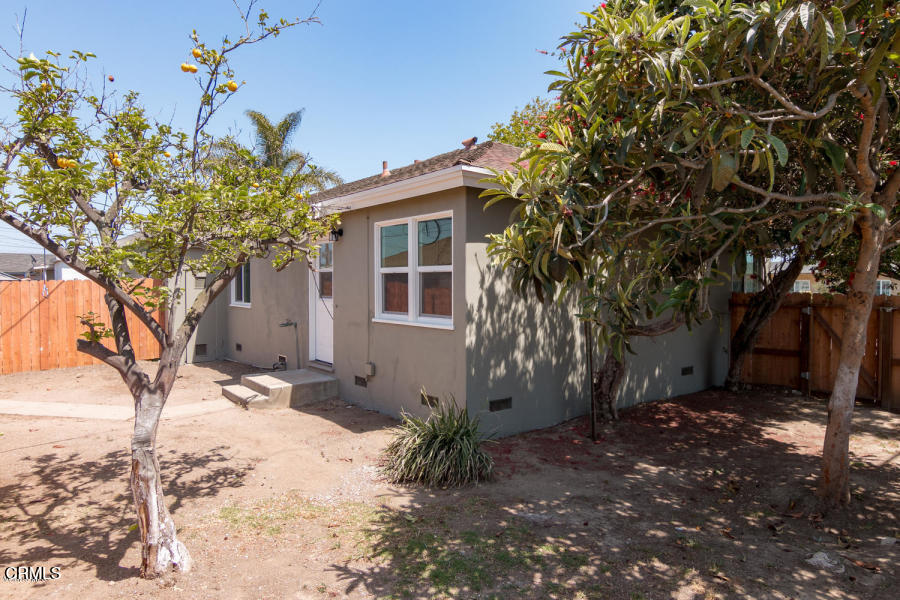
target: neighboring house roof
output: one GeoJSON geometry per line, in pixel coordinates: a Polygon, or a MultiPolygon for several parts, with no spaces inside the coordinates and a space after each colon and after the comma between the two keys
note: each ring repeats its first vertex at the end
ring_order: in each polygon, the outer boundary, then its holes
{"type": "MultiPolygon", "coordinates": [[[[343,184],[311,196],[309,202],[331,204],[330,201],[340,198],[345,198],[380,188],[418,179],[430,174],[468,171],[477,174],[478,178],[466,180],[466,184],[490,176],[490,169],[500,171],[505,170],[516,163],[522,152],[521,148],[497,142],[490,141],[479,144],[472,144],[467,147],[442,154],[376,175],[343,184]]],[[[459,178],[459,185],[463,184],[463,180],[459,178]]]]}
{"type": "MultiPolygon", "coordinates": [[[[14,275],[27,273],[44,265],[44,259],[42,254],[8,253],[0,253],[0,272],[14,275]]],[[[48,255],[47,260],[49,267],[55,261],[55,257],[48,255]]]]}

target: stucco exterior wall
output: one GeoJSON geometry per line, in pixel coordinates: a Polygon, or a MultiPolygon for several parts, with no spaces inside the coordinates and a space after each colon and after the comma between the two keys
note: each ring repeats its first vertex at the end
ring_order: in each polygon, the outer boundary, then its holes
{"type": "Polygon", "coordinates": [[[308,312],[308,268],[305,262],[295,262],[280,272],[276,272],[269,259],[251,259],[250,273],[251,291],[251,307],[231,306],[231,290],[225,290],[218,300],[221,304],[225,358],[252,365],[270,368],[277,362],[278,354],[287,357],[287,369],[301,368],[308,361],[308,341],[307,334],[308,312]],[[283,327],[279,325],[287,321],[297,322],[296,330],[293,326],[283,327]]]}
{"type": "Polygon", "coordinates": [[[589,406],[588,380],[582,331],[574,305],[540,304],[535,297],[523,298],[514,294],[509,284],[510,277],[492,264],[486,252],[487,234],[501,232],[508,223],[513,203],[500,203],[484,211],[484,201],[478,198],[479,190],[467,189],[466,286],[466,323],[467,403],[469,414],[480,418],[482,432],[506,435],[549,426],[585,413],[589,406]],[[511,398],[511,408],[489,412],[490,401],[511,398]]]}
{"type": "Polygon", "coordinates": [[[729,298],[731,294],[730,282],[726,281],[711,290],[710,301],[714,317],[689,331],[685,326],[669,334],[655,338],[643,338],[634,340],[633,347],[635,355],[626,355],[627,373],[621,389],[618,403],[619,407],[629,407],[641,402],[657,400],[694,392],[723,384],[727,371],[729,359],[730,325],[729,298]]]}
{"type": "Polygon", "coordinates": [[[338,378],[341,397],[347,401],[396,416],[403,410],[414,414],[427,415],[430,410],[421,404],[419,389],[425,388],[429,395],[441,397],[452,395],[461,406],[466,402],[465,333],[466,329],[465,266],[466,201],[464,189],[460,188],[344,213],[342,217],[343,236],[334,246],[334,374],[338,378]],[[446,330],[402,324],[372,322],[375,308],[374,290],[376,284],[374,246],[374,224],[379,221],[417,216],[449,210],[453,210],[453,285],[452,306],[454,329],[446,330]],[[367,361],[375,364],[376,373],[366,381],[366,388],[356,384],[356,377],[365,378],[367,361]]]}
{"type": "MultiPolygon", "coordinates": [[[[183,363],[203,362],[221,359],[224,355],[224,323],[226,300],[220,295],[207,310],[197,327],[182,357],[183,363]],[[202,354],[197,352],[197,344],[206,345],[206,353],[202,354]]],[[[174,316],[176,326],[183,322],[187,306],[192,305],[205,282],[194,277],[189,271],[185,270],[178,281],[180,296],[175,307],[174,316]]],[[[188,258],[199,258],[201,252],[195,249],[188,252],[188,258]]],[[[176,283],[172,280],[167,283],[171,287],[176,283]]]]}
{"type": "MultiPolygon", "coordinates": [[[[589,385],[582,327],[575,316],[577,310],[574,303],[540,305],[535,299],[525,300],[513,294],[508,285],[508,277],[489,264],[484,235],[502,230],[508,223],[514,203],[500,203],[485,211],[477,190],[468,190],[466,258],[467,262],[467,402],[470,413],[481,417],[483,431],[506,435],[551,425],[587,413],[589,409],[589,385]],[[511,409],[489,413],[489,401],[511,397],[511,409]]],[[[619,395],[619,407],[700,391],[723,383],[728,368],[730,284],[725,282],[711,291],[711,304],[715,317],[689,332],[685,327],[665,336],[635,340],[633,347],[637,354],[627,356],[627,374],[619,395]]]]}

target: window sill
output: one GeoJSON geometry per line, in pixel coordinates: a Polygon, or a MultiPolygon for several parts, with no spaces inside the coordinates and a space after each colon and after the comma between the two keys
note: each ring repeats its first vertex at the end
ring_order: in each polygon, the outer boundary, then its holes
{"type": "Polygon", "coordinates": [[[231,302],[229,306],[231,307],[246,308],[248,309],[251,308],[251,304],[249,303],[235,302],[231,302]]]}
{"type": "Polygon", "coordinates": [[[445,330],[455,330],[452,321],[447,323],[415,321],[385,318],[373,318],[371,322],[376,323],[402,325],[417,327],[445,330]]]}

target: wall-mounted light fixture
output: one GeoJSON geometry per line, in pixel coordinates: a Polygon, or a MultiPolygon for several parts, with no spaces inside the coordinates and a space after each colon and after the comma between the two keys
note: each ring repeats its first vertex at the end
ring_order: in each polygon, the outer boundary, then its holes
{"type": "Polygon", "coordinates": [[[341,228],[337,229],[332,229],[329,236],[329,240],[333,242],[334,242],[338,241],[343,234],[343,230],[344,229],[341,228]]]}

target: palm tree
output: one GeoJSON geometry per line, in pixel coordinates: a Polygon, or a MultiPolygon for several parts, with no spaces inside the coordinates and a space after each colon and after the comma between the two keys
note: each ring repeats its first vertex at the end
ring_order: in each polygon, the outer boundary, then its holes
{"type": "Polygon", "coordinates": [[[264,166],[274,168],[286,174],[291,174],[298,189],[314,191],[321,191],[329,187],[343,183],[342,178],[335,172],[312,164],[306,154],[290,148],[288,144],[302,121],[303,109],[287,114],[281,121],[274,125],[265,115],[257,111],[249,110],[245,113],[251,121],[255,129],[256,145],[255,149],[264,166]]]}

